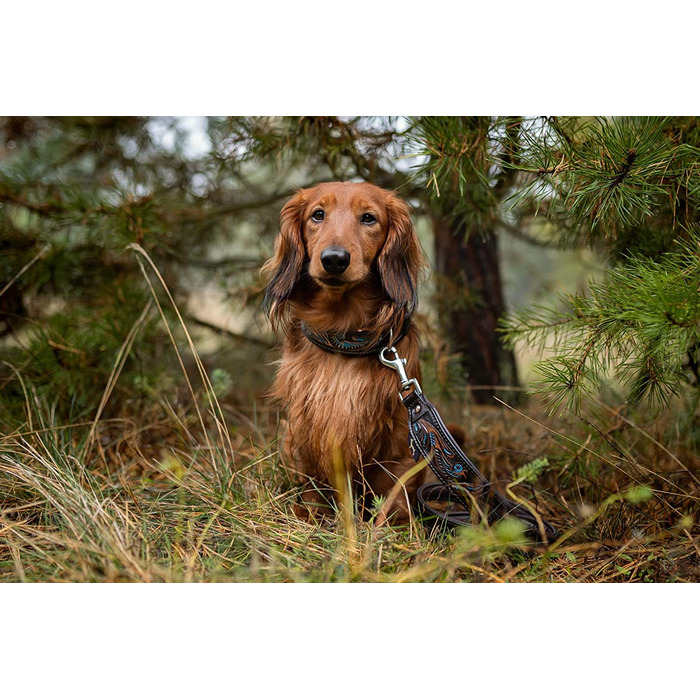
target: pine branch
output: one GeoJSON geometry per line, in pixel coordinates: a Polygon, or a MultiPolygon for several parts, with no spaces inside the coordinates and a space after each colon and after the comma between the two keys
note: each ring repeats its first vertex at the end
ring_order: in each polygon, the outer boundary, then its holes
{"type": "Polygon", "coordinates": [[[549,397],[552,409],[564,404],[571,410],[578,410],[582,396],[600,390],[611,367],[628,390],[628,400],[637,401],[646,396],[655,403],[662,404],[692,379],[683,369],[687,366],[698,380],[687,358],[694,358],[700,343],[700,238],[693,238],[678,251],[666,255],[658,261],[631,257],[626,264],[611,269],[603,281],[591,284],[590,296],[574,295],[563,299],[564,311],[540,307],[522,310],[507,317],[502,326],[507,342],[512,345],[519,341],[556,346],[557,356],[536,365],[542,380],[537,387],[549,397]]]}

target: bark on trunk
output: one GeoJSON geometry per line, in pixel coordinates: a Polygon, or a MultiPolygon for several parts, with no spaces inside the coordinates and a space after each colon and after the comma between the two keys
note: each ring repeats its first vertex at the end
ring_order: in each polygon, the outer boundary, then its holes
{"type": "Polygon", "coordinates": [[[439,219],[434,222],[439,317],[450,346],[450,352],[459,354],[466,381],[472,389],[473,400],[479,404],[495,404],[494,396],[513,402],[515,394],[495,387],[518,386],[517,369],[513,353],[504,347],[496,330],[499,319],[505,312],[496,235],[490,231],[469,230],[465,223],[439,219]]]}

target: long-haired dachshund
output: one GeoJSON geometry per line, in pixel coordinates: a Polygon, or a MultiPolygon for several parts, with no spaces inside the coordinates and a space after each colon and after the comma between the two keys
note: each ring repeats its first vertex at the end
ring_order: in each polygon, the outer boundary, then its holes
{"type": "Polygon", "coordinates": [[[269,278],[264,303],[274,327],[284,332],[284,351],[270,395],[287,408],[288,431],[285,449],[306,485],[299,514],[320,513],[324,506],[323,492],[332,493],[347,476],[367,509],[373,497],[393,495],[393,502],[385,505],[394,522],[405,522],[422,475],[409,478],[403,487],[392,488],[414,464],[407,445],[407,415],[399,396],[397,374],[381,364],[377,354],[383,345],[396,345],[399,355],[408,359],[407,376],[419,378],[419,339],[411,317],[417,302],[416,289],[424,258],[405,203],[390,192],[371,184],[330,182],[299,191],[282,209],[274,256],[263,267],[269,278]]]}

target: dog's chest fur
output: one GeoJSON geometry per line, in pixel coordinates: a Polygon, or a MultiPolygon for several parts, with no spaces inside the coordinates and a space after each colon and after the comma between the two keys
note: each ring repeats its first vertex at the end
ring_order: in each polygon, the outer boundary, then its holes
{"type": "Polygon", "coordinates": [[[378,356],[350,357],[325,351],[298,337],[293,337],[288,342],[273,387],[273,395],[287,406],[292,446],[295,454],[312,463],[316,469],[329,477],[340,457],[345,468],[353,471],[374,460],[383,461],[405,459],[407,430],[406,414],[398,393],[398,382],[395,373],[380,364],[378,356]]]}

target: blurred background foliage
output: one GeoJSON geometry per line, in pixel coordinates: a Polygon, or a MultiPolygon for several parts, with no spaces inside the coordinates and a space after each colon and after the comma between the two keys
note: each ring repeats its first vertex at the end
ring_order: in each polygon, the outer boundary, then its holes
{"type": "Polygon", "coordinates": [[[92,419],[116,362],[130,338],[123,370],[106,410],[136,410],[155,395],[178,401],[171,342],[153,299],[158,299],[166,318],[174,312],[155,273],[133,246],[139,246],[151,259],[183,315],[220,394],[247,416],[270,382],[275,344],[261,311],[260,265],[271,254],[280,207],[295,190],[325,180],[367,180],[396,191],[412,205],[418,232],[434,271],[422,292],[419,321],[424,331],[424,367],[429,390],[447,403],[517,401],[532,377],[553,407],[578,412],[583,398],[608,391],[620,402],[651,399],[657,406],[682,393],[691,417],[697,409],[700,275],[698,237],[700,127],[696,118],[481,117],[5,117],[0,119],[0,410],[5,423],[19,421],[29,393],[48,400],[61,420],[92,419]]]}

